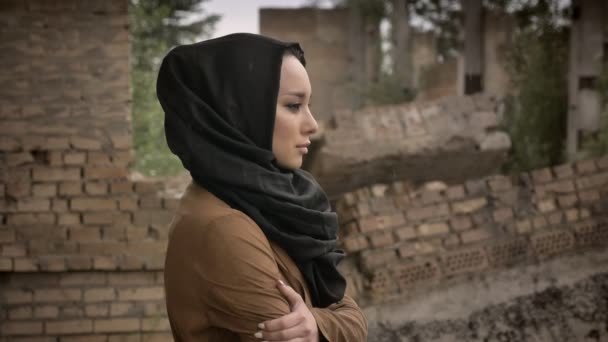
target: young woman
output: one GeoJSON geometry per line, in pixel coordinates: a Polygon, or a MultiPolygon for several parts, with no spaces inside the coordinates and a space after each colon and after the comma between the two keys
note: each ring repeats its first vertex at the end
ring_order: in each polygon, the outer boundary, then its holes
{"type": "Polygon", "coordinates": [[[311,86],[306,70],[303,52],[297,43],[285,43],[264,36],[249,34],[235,34],[174,48],[163,59],[157,82],[157,94],[165,113],[165,128],[168,145],[192,176],[193,181],[183,196],[172,223],[165,265],[165,285],[167,310],[175,341],[366,341],[367,322],[357,304],[345,294],[345,281],[336,268],[343,255],[336,247],[338,224],[336,214],[332,212],[325,194],[311,175],[300,168],[312,135],[318,128],[310,110],[311,86]]]}

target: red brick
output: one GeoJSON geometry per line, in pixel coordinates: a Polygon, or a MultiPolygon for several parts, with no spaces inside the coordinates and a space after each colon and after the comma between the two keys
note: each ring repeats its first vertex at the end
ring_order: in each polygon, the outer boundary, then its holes
{"type": "Polygon", "coordinates": [[[431,218],[436,218],[446,216],[449,214],[449,208],[447,204],[443,203],[440,204],[418,208],[409,208],[406,213],[408,220],[415,221],[419,221],[431,218]]]}
{"type": "Polygon", "coordinates": [[[512,182],[510,178],[509,177],[500,175],[501,176],[495,176],[488,180],[488,184],[491,190],[491,191],[496,192],[504,191],[508,190],[512,188],[512,182]]]}
{"type": "Polygon", "coordinates": [[[7,336],[16,335],[33,335],[42,334],[43,330],[43,326],[42,322],[4,322],[0,327],[0,331],[2,331],[3,335],[7,336]]]}
{"type": "Polygon", "coordinates": [[[109,305],[107,304],[93,304],[89,305],[85,305],[85,313],[87,317],[104,317],[108,316],[109,312],[109,305]]]}
{"type": "Polygon", "coordinates": [[[402,227],[395,230],[395,234],[397,238],[398,241],[403,241],[415,238],[416,236],[416,232],[415,228],[411,227],[402,227]]]}
{"type": "Polygon", "coordinates": [[[367,249],[369,244],[368,243],[367,238],[363,235],[352,235],[354,236],[349,236],[342,240],[342,244],[346,252],[351,253],[357,252],[361,250],[367,249]]]}
{"type": "Polygon", "coordinates": [[[33,298],[33,292],[28,289],[5,289],[4,291],[5,299],[5,303],[11,305],[9,304],[14,304],[31,303],[33,298]]]}
{"type": "Polygon", "coordinates": [[[111,157],[108,153],[100,152],[88,152],[88,154],[87,161],[89,165],[112,165],[111,158],[111,157]]]}
{"type": "Polygon", "coordinates": [[[551,169],[549,168],[542,168],[544,169],[535,170],[531,172],[532,177],[535,183],[545,183],[549,182],[553,179],[551,169]]]}
{"type": "Polygon", "coordinates": [[[596,164],[595,166],[595,161],[591,159],[592,160],[583,160],[576,163],[575,166],[576,169],[579,174],[587,174],[595,172],[597,169],[596,164]]]}
{"type": "Polygon", "coordinates": [[[39,259],[39,267],[41,271],[63,271],[67,270],[64,256],[40,256],[39,259]]]}
{"type": "Polygon", "coordinates": [[[52,210],[53,212],[64,213],[68,211],[68,204],[67,200],[63,199],[53,198],[52,201],[52,210]]]}
{"type": "Polygon", "coordinates": [[[127,177],[128,173],[127,169],[125,167],[113,166],[90,166],[85,168],[85,178],[90,179],[122,179],[127,177]]]}
{"type": "Polygon", "coordinates": [[[14,259],[13,260],[13,267],[15,271],[20,272],[24,272],[37,271],[39,270],[37,261],[33,259],[27,258],[16,258],[14,259]]]}
{"type": "Polygon", "coordinates": [[[78,225],[81,223],[80,220],[80,215],[78,214],[59,214],[58,217],[58,224],[60,225],[69,226],[78,225]]]}
{"type": "Polygon", "coordinates": [[[135,193],[136,192],[140,194],[149,193],[155,193],[161,190],[162,190],[162,185],[160,182],[156,181],[139,181],[134,184],[135,193]]]}
{"type": "Polygon", "coordinates": [[[7,153],[5,156],[5,161],[7,166],[12,167],[19,166],[24,164],[33,163],[34,159],[31,153],[24,152],[21,152],[17,153],[7,153]]]}
{"type": "Polygon", "coordinates": [[[61,274],[59,281],[59,285],[64,286],[79,286],[86,285],[99,286],[107,284],[107,274],[98,272],[88,272],[84,273],[69,273],[61,274]]]}
{"type": "Polygon", "coordinates": [[[56,335],[72,334],[81,333],[88,333],[93,331],[93,322],[90,320],[66,320],[64,321],[50,322],[46,322],[46,333],[56,335]]]}
{"type": "Polygon", "coordinates": [[[15,231],[12,229],[6,229],[3,227],[1,228],[0,229],[0,243],[11,243],[15,241],[15,231]]]}
{"type": "Polygon", "coordinates": [[[387,246],[392,244],[395,242],[394,239],[392,232],[388,231],[384,231],[382,232],[374,233],[369,236],[370,242],[373,248],[377,248],[387,246]]]}
{"type": "Polygon", "coordinates": [[[65,258],[67,270],[88,270],[92,269],[93,265],[93,263],[92,258],[84,256],[69,256],[65,257],[65,258]]]}
{"type": "Polygon", "coordinates": [[[130,194],[134,192],[134,187],[132,182],[128,181],[120,181],[118,182],[114,182],[110,184],[112,194],[130,194]]]}
{"type": "Polygon", "coordinates": [[[532,218],[532,224],[535,230],[536,228],[537,230],[547,226],[548,224],[547,219],[543,216],[537,216],[532,218]]]}
{"type": "Polygon", "coordinates": [[[22,199],[17,202],[17,210],[24,212],[31,212],[50,211],[50,199],[22,199]]]}
{"type": "Polygon", "coordinates": [[[162,207],[169,210],[174,210],[178,208],[180,201],[180,199],[178,198],[163,198],[163,203],[162,207]]]}
{"type": "Polygon", "coordinates": [[[62,137],[46,137],[45,147],[50,150],[68,150],[69,148],[69,142],[68,138],[62,137]]]}
{"type": "Polygon", "coordinates": [[[77,211],[100,211],[113,210],[117,209],[117,205],[116,201],[112,199],[92,198],[86,198],[74,198],[70,200],[70,209],[77,211]]]}
{"type": "Polygon", "coordinates": [[[573,208],[565,211],[566,219],[569,222],[574,222],[578,220],[579,218],[579,210],[575,208],[573,208]]]}
{"type": "Polygon", "coordinates": [[[133,211],[138,210],[138,203],[136,198],[134,197],[123,196],[118,198],[119,209],[122,211],[133,211]]]}
{"type": "Polygon", "coordinates": [[[136,212],[135,211],[133,219],[133,223],[138,226],[150,224],[163,225],[169,224],[173,217],[174,213],[169,211],[161,210],[140,210],[136,212]]]}
{"type": "MultiPolygon", "coordinates": [[[[596,163],[599,168],[603,170],[604,169],[608,169],[608,156],[604,156],[596,160],[596,163]]],[[[1,146],[1,141],[0,144],[1,146]]]]}
{"type": "Polygon", "coordinates": [[[381,265],[385,266],[397,258],[396,251],[393,249],[384,249],[380,250],[370,250],[364,251],[361,255],[361,259],[362,265],[366,270],[370,270],[376,267],[381,265]]]}
{"type": "Polygon", "coordinates": [[[104,195],[108,193],[108,185],[107,183],[99,182],[88,182],[86,183],[85,184],[85,193],[92,195],[104,195]]]}
{"type": "Polygon", "coordinates": [[[127,149],[132,147],[132,139],[131,135],[112,135],[111,134],[110,139],[114,148],[117,149],[127,149]]]}
{"type": "Polygon", "coordinates": [[[55,184],[43,183],[45,184],[33,184],[32,187],[32,193],[34,197],[55,197],[57,194],[57,185],[55,184]]]}
{"type": "Polygon", "coordinates": [[[13,307],[9,309],[8,310],[8,316],[9,320],[22,320],[32,318],[32,308],[29,306],[21,306],[17,307],[13,307]]]}
{"type": "Polygon", "coordinates": [[[476,211],[486,206],[487,205],[487,201],[485,197],[481,197],[479,198],[471,199],[453,203],[452,208],[455,213],[471,213],[476,211]]]}
{"type": "Polygon", "coordinates": [[[464,198],[465,194],[465,190],[464,186],[460,185],[453,185],[455,186],[450,186],[446,191],[446,195],[448,199],[452,200],[464,198]]]}
{"type": "Polygon", "coordinates": [[[35,306],[34,309],[34,316],[37,318],[57,318],[59,315],[59,309],[57,306],[47,305],[44,305],[40,306],[35,306]]]}
{"type": "MultiPolygon", "coordinates": [[[[125,224],[126,225],[128,224],[123,222],[118,224],[114,226],[104,227],[102,229],[102,234],[104,237],[104,239],[117,240],[122,241],[127,239],[125,224]]],[[[138,241],[135,243],[144,243],[146,242],[138,241]]]]}
{"type": "Polygon", "coordinates": [[[100,256],[96,257],[93,257],[93,269],[96,270],[114,270],[118,269],[119,262],[118,261],[115,257],[105,256],[100,256]]]}
{"type": "Polygon", "coordinates": [[[537,203],[537,209],[542,213],[547,213],[556,210],[555,200],[551,198],[549,199],[542,200],[537,203]]]}
{"type": "Polygon", "coordinates": [[[450,225],[454,231],[461,231],[466,230],[472,227],[473,225],[471,218],[468,216],[457,215],[459,216],[453,216],[450,220],[450,225]]]}
{"type": "Polygon", "coordinates": [[[144,331],[170,331],[171,329],[168,319],[166,317],[162,317],[156,318],[157,317],[153,318],[143,318],[141,322],[141,330],[144,331]]]}
{"type": "Polygon", "coordinates": [[[154,283],[154,274],[150,272],[143,273],[139,272],[120,272],[116,273],[108,273],[108,281],[109,285],[149,285],[154,283]]]}
{"type": "Polygon", "coordinates": [[[0,258],[0,272],[9,272],[13,271],[13,259],[11,258],[0,258]]]}
{"type": "Polygon", "coordinates": [[[88,302],[112,301],[116,299],[116,292],[114,288],[95,288],[91,289],[84,289],[84,302],[88,302]]]}
{"type": "Polygon", "coordinates": [[[132,312],[135,307],[136,306],[132,303],[116,303],[116,302],[110,304],[110,316],[125,316],[132,312]]]}
{"type": "Polygon", "coordinates": [[[418,256],[433,253],[436,251],[436,247],[432,243],[424,241],[420,241],[422,242],[417,242],[409,243],[399,246],[398,253],[401,258],[406,258],[418,256]]]}
{"type": "Polygon", "coordinates": [[[573,192],[575,191],[575,187],[573,181],[569,180],[564,180],[566,181],[555,182],[544,185],[543,187],[545,191],[550,191],[556,193],[566,193],[573,192]]]}
{"type": "Polygon", "coordinates": [[[149,196],[144,196],[140,197],[139,203],[139,207],[140,207],[144,209],[158,209],[162,208],[162,203],[161,198],[155,195],[151,196],[147,195],[149,196]]]}
{"type": "Polygon", "coordinates": [[[581,203],[588,203],[595,202],[600,200],[600,195],[598,190],[589,190],[585,191],[579,192],[578,196],[581,203]]]}
{"type": "Polygon", "coordinates": [[[38,303],[47,302],[67,302],[78,301],[82,300],[82,293],[80,289],[34,289],[34,301],[38,303]]]}
{"type": "Polygon", "coordinates": [[[22,257],[26,255],[27,253],[25,245],[21,243],[18,244],[6,245],[4,245],[0,246],[1,253],[0,255],[6,257],[22,257]]]}
{"type": "Polygon", "coordinates": [[[96,139],[81,137],[72,136],[71,138],[70,136],[70,143],[72,148],[80,150],[101,150],[102,146],[102,144],[100,140],[96,139]]]}
{"type": "Polygon", "coordinates": [[[504,222],[512,219],[513,217],[513,212],[511,208],[499,208],[501,209],[496,209],[493,213],[493,215],[494,221],[499,222],[504,222]]]}
{"type": "Polygon", "coordinates": [[[69,152],[64,154],[63,159],[63,160],[66,165],[84,165],[86,162],[86,154],[82,152],[69,152]]]}
{"type": "Polygon", "coordinates": [[[7,215],[7,219],[6,221],[8,225],[15,226],[27,225],[40,224],[55,224],[56,220],[55,215],[51,213],[28,213],[26,214],[11,214],[7,215]]]}
{"type": "Polygon", "coordinates": [[[571,195],[567,195],[559,196],[557,200],[558,200],[559,206],[562,208],[568,208],[573,206],[577,204],[578,200],[577,196],[574,194],[569,194],[571,195]]]}
{"type": "Polygon", "coordinates": [[[128,251],[126,242],[101,241],[103,242],[80,242],[80,253],[84,255],[90,255],[94,256],[103,255],[119,255],[127,251],[128,251]]]}
{"type": "Polygon", "coordinates": [[[94,322],[94,332],[98,333],[128,332],[137,331],[140,329],[140,324],[139,319],[133,318],[125,318],[119,319],[118,317],[114,319],[96,319],[94,322]]]}
{"type": "Polygon", "coordinates": [[[476,247],[474,248],[463,248],[446,254],[442,256],[442,263],[445,274],[450,275],[466,273],[478,272],[488,267],[488,260],[485,251],[480,247],[476,247]]]}
{"type": "Polygon", "coordinates": [[[82,194],[82,190],[83,186],[82,183],[78,182],[63,182],[59,184],[59,194],[62,195],[78,195],[82,194]]]}
{"type": "Polygon", "coordinates": [[[57,181],[75,181],[81,178],[81,168],[67,167],[63,168],[53,167],[36,167],[32,170],[33,172],[32,177],[34,181],[46,181],[50,182],[57,181]]]}
{"type": "Polygon", "coordinates": [[[139,288],[118,289],[118,301],[139,301],[160,300],[164,299],[164,294],[163,287],[137,287],[139,288]]]}
{"type": "Polygon", "coordinates": [[[492,238],[492,233],[486,228],[477,228],[460,233],[460,237],[461,239],[464,244],[476,242],[483,240],[486,240],[492,238]]]}
{"type": "Polygon", "coordinates": [[[449,226],[444,222],[439,222],[437,223],[425,223],[417,227],[418,234],[422,236],[428,236],[441,234],[445,234],[449,232],[449,226]]]}
{"type": "Polygon", "coordinates": [[[565,164],[553,167],[553,170],[557,178],[566,178],[571,176],[575,174],[574,173],[572,166],[569,164],[565,164]]]}

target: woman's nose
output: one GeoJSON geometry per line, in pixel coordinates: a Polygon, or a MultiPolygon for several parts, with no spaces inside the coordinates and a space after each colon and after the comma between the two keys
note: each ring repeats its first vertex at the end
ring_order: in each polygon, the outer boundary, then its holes
{"type": "Polygon", "coordinates": [[[313,134],[317,132],[318,128],[318,124],[312,113],[309,108],[306,116],[304,128],[306,134],[313,134]]]}

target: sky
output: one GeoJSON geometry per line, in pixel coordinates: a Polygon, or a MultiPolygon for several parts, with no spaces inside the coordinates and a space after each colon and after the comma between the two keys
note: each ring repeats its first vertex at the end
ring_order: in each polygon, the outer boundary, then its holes
{"type": "Polygon", "coordinates": [[[204,11],[208,13],[218,14],[222,16],[216,27],[213,37],[217,37],[232,33],[240,32],[259,33],[259,9],[268,7],[279,8],[297,8],[307,4],[307,0],[209,0],[203,4],[204,11]]]}

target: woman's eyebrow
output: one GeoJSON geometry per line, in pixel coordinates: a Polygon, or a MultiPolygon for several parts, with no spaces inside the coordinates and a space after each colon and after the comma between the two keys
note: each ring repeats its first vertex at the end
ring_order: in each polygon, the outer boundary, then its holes
{"type": "Polygon", "coordinates": [[[305,98],[306,97],[306,93],[304,92],[297,91],[293,91],[291,92],[287,92],[282,95],[289,95],[296,96],[301,98],[305,98]]]}

